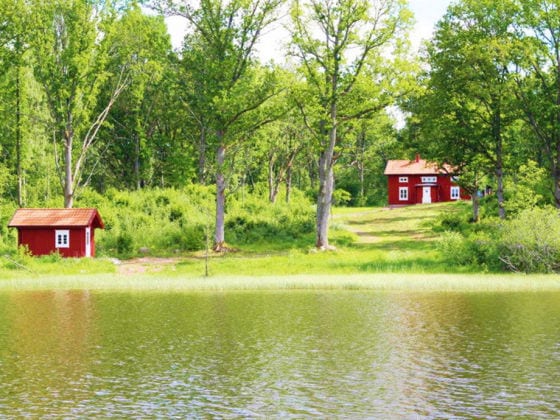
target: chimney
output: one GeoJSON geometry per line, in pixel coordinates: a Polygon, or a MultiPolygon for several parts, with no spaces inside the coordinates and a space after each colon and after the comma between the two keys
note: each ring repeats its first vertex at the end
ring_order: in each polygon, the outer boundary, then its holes
{"type": "Polygon", "coordinates": [[[415,161],[417,164],[420,160],[420,154],[418,153],[416,153],[415,161]]]}

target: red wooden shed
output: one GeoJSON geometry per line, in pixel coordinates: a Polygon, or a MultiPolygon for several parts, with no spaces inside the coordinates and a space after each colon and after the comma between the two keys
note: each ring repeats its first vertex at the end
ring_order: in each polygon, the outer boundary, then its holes
{"type": "Polygon", "coordinates": [[[97,210],[85,208],[77,209],[37,209],[23,208],[17,210],[9,223],[8,227],[14,227],[18,229],[18,245],[25,245],[33,255],[46,255],[58,251],[63,257],[90,257],[95,256],[94,228],[104,229],[104,224],[97,210]]]}
{"type": "Polygon", "coordinates": [[[455,181],[452,167],[448,165],[441,167],[433,163],[420,158],[418,154],[414,160],[388,160],[384,174],[388,177],[388,204],[392,206],[416,204],[452,201],[462,199],[468,199],[469,197],[455,181]]]}

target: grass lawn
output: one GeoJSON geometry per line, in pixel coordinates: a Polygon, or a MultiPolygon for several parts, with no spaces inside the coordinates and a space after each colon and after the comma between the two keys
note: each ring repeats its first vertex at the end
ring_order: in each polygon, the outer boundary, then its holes
{"type": "Polygon", "coordinates": [[[277,250],[277,246],[255,245],[250,251],[244,250],[223,255],[212,255],[208,260],[210,277],[203,277],[205,270],[205,258],[202,252],[161,262],[145,262],[136,266],[134,261],[116,266],[110,259],[69,259],[51,258],[35,259],[27,256],[19,266],[3,258],[3,266],[0,270],[0,289],[40,289],[63,288],[173,290],[292,289],[309,288],[332,289],[423,290],[560,290],[560,276],[492,275],[463,272],[459,268],[446,266],[437,249],[437,235],[431,228],[433,222],[441,213],[459,211],[466,203],[446,203],[389,209],[385,208],[341,208],[335,210],[332,219],[331,239],[338,247],[337,251],[317,252],[313,247],[312,237],[307,248],[277,250]]]}
{"type": "MultiPolygon", "coordinates": [[[[316,252],[311,237],[308,247],[281,251],[266,252],[266,244],[260,245],[260,251],[232,253],[222,257],[210,259],[210,271],[212,275],[259,275],[342,274],[379,273],[438,273],[461,272],[459,268],[449,267],[442,259],[437,249],[436,242],[438,235],[432,231],[431,226],[435,218],[443,212],[458,211],[460,207],[455,203],[405,207],[390,210],[386,208],[345,208],[335,209],[331,223],[331,242],[338,246],[336,251],[316,252]]],[[[190,258],[173,267],[173,271],[168,273],[199,275],[204,273],[204,261],[190,258]]]]}
{"type": "Polygon", "coordinates": [[[4,291],[78,290],[114,291],[191,292],[253,291],[267,291],[284,290],[288,291],[307,290],[355,290],[387,292],[442,292],[446,293],[463,292],[483,293],[488,292],[560,292],[560,275],[530,275],[508,274],[495,275],[485,274],[426,274],[392,273],[337,275],[320,274],[316,275],[242,276],[237,275],[231,276],[224,275],[208,277],[170,276],[158,273],[123,276],[115,274],[89,274],[57,276],[47,275],[0,281],[0,293],[4,291]]]}

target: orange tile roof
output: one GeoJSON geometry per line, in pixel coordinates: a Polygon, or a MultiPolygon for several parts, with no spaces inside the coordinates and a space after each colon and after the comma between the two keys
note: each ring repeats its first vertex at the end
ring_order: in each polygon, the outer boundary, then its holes
{"type": "Polygon", "coordinates": [[[451,166],[447,165],[440,167],[436,164],[422,159],[416,160],[388,160],[384,174],[387,175],[434,175],[453,172],[451,166]]]}
{"type": "Polygon", "coordinates": [[[88,208],[70,209],[41,209],[23,208],[17,210],[8,225],[10,227],[85,227],[91,225],[94,227],[104,228],[104,224],[97,210],[88,208]]]}

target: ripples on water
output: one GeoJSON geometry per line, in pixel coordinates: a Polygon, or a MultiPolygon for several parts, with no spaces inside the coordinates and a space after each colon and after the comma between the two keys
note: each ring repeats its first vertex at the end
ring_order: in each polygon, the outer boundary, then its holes
{"type": "Polygon", "coordinates": [[[148,417],[171,418],[198,417],[320,417],[385,418],[560,417],[560,293],[520,294],[317,292],[166,294],[120,294],[77,292],[1,293],[0,297],[0,415],[18,417],[148,417]]]}

